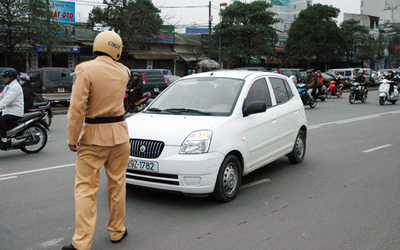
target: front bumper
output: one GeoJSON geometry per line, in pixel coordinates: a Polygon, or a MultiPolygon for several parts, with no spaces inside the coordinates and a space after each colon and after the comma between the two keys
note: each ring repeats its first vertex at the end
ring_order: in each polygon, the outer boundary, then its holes
{"type": "Polygon", "coordinates": [[[213,192],[215,185],[218,172],[224,158],[224,155],[218,152],[214,152],[202,154],[178,154],[179,147],[166,146],[160,156],[155,159],[143,159],[130,156],[130,159],[156,161],[159,165],[159,172],[149,172],[128,168],[126,175],[126,183],[130,185],[173,192],[177,192],[185,194],[208,194],[213,192]]]}

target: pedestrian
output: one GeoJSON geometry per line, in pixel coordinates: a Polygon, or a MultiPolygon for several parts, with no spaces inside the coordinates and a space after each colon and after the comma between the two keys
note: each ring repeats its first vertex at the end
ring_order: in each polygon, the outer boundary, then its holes
{"type": "Polygon", "coordinates": [[[129,159],[130,145],[127,124],[125,120],[123,100],[130,75],[129,69],[117,61],[121,56],[123,46],[121,37],[117,33],[110,31],[105,31],[98,34],[94,40],[93,51],[96,59],[79,64],[76,68],[74,78],[74,84],[72,89],[70,105],[67,118],[68,146],[72,152],[77,152],[75,187],[75,219],[76,224],[75,233],[72,239],[72,244],[63,247],[62,250],[85,250],[91,248],[96,223],[97,211],[97,192],[99,188],[99,170],[104,165],[108,183],[109,220],[107,227],[110,234],[112,243],[118,243],[127,236],[128,232],[124,225],[125,215],[126,189],[126,171],[129,159]]]}

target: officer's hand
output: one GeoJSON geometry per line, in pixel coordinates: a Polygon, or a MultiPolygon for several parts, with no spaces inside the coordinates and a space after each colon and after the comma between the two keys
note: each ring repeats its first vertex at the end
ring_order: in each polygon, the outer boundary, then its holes
{"type": "Polygon", "coordinates": [[[68,145],[70,149],[70,151],[75,152],[77,152],[79,148],[78,145],[68,145]]]}

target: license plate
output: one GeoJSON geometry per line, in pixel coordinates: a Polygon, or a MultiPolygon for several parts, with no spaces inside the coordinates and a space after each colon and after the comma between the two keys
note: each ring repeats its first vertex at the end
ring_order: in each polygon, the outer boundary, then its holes
{"type": "Polygon", "coordinates": [[[154,88],[154,92],[159,92],[159,88],[154,88]]]}
{"type": "Polygon", "coordinates": [[[65,91],[65,89],[63,88],[58,88],[58,92],[60,93],[64,93],[65,91]]]}
{"type": "Polygon", "coordinates": [[[159,167],[158,162],[150,161],[139,160],[129,159],[129,161],[128,168],[133,169],[141,170],[144,171],[157,172],[159,171],[159,167]]]}

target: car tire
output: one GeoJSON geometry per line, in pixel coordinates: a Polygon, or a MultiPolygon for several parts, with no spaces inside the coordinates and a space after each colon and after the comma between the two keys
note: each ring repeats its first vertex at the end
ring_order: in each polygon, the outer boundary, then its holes
{"type": "Polygon", "coordinates": [[[224,160],[222,164],[218,174],[214,191],[212,195],[215,200],[222,202],[228,202],[233,200],[237,195],[241,184],[242,174],[242,167],[240,162],[236,156],[232,155],[228,155],[224,160]]]}
{"type": "Polygon", "coordinates": [[[288,156],[289,161],[294,164],[297,164],[302,162],[305,156],[306,148],[306,137],[303,131],[301,130],[300,130],[296,138],[292,151],[288,156]]]}

